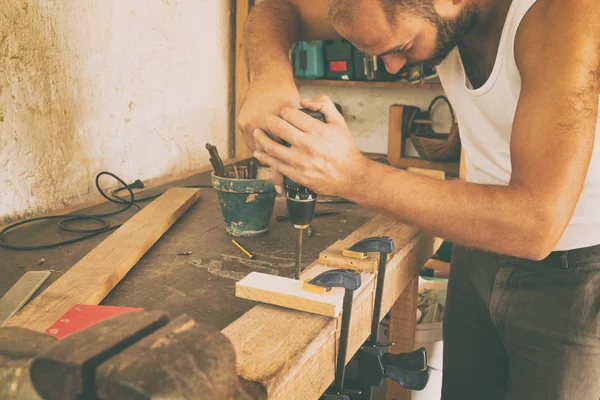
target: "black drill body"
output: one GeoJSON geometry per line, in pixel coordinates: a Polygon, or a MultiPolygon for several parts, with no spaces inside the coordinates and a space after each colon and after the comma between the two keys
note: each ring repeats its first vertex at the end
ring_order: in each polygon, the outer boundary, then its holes
{"type": "MultiPolygon", "coordinates": [[[[299,228],[307,228],[313,218],[315,209],[317,194],[313,191],[304,186],[297,183],[287,177],[284,177],[284,186],[287,199],[287,204],[289,220],[293,225],[299,228]]],[[[325,123],[325,118],[323,114],[319,112],[306,109],[300,109],[305,113],[325,123]]],[[[291,146],[284,142],[289,147],[291,146]]]]}
{"type": "MultiPolygon", "coordinates": [[[[300,280],[301,266],[302,240],[304,229],[309,227],[314,215],[317,197],[316,193],[306,187],[295,182],[286,176],[284,176],[284,188],[287,200],[288,217],[290,222],[299,230],[296,259],[296,265],[295,278],[300,280]]],[[[326,122],[324,115],[319,112],[306,109],[300,110],[324,123],[326,122]]],[[[290,144],[284,141],[284,145],[291,148],[290,144]]]]}

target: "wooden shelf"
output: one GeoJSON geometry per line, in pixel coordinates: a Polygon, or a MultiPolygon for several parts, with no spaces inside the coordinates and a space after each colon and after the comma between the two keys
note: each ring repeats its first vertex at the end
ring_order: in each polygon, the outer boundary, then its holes
{"type": "Polygon", "coordinates": [[[391,165],[398,168],[417,168],[439,170],[444,171],[447,173],[459,174],[459,162],[435,162],[413,157],[404,157],[396,161],[391,162],[391,165]]]}
{"type": "MultiPolygon", "coordinates": [[[[434,170],[442,171],[453,174],[458,174],[460,161],[452,162],[438,162],[430,161],[415,157],[403,157],[396,161],[390,161],[390,165],[400,169],[412,168],[416,168],[434,170]]],[[[362,154],[371,159],[375,159],[388,158],[386,154],[378,153],[362,152],[362,154]]]]}
{"type": "Polygon", "coordinates": [[[330,80],[320,80],[296,79],[295,82],[300,85],[305,84],[340,87],[349,87],[372,88],[385,88],[389,89],[406,88],[420,88],[441,89],[442,87],[440,83],[436,82],[419,84],[421,83],[395,82],[385,82],[363,81],[330,80]]]}

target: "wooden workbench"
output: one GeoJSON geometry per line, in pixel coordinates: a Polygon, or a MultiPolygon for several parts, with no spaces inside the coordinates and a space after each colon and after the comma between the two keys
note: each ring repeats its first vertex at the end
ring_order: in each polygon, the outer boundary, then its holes
{"type": "MultiPolygon", "coordinates": [[[[101,304],[140,307],[149,310],[166,311],[174,317],[184,313],[199,321],[209,324],[220,330],[229,326],[235,321],[244,316],[250,321],[255,303],[235,298],[234,289],[235,282],[253,271],[288,276],[293,276],[296,232],[290,223],[274,221],[275,216],[286,214],[285,200],[277,199],[269,233],[261,237],[248,239],[239,239],[258,259],[250,260],[232,245],[230,236],[226,234],[216,192],[207,188],[202,190],[202,198],[163,236],[105,299],[101,304]],[[191,251],[191,256],[177,254],[191,251]]],[[[109,234],[105,233],[79,243],[55,249],[23,252],[0,248],[0,297],[27,271],[36,270],[53,270],[53,275],[42,288],[46,287],[90,251],[109,234]]],[[[341,214],[314,219],[316,235],[305,240],[303,264],[307,266],[318,258],[319,253],[339,239],[345,238],[372,218],[374,214],[355,205],[333,205],[319,204],[317,209],[339,209],[341,214]]],[[[403,286],[393,288],[394,296],[405,290],[397,305],[396,320],[407,324],[407,329],[390,328],[390,334],[403,342],[397,350],[409,350],[414,323],[408,316],[414,315],[415,285],[407,284],[414,275],[403,277],[403,286]]],[[[58,230],[55,222],[46,222],[15,230],[8,238],[8,243],[34,244],[67,239],[70,235],[58,230]]],[[[168,186],[209,185],[209,174],[206,172],[138,194],[144,196],[162,192],[168,186]]],[[[91,213],[106,212],[119,206],[112,204],[100,204],[80,212],[91,213]]],[[[253,375],[264,376],[261,368],[274,368],[262,364],[255,367],[244,362],[243,368],[251,367],[253,375]]],[[[121,223],[135,212],[130,211],[110,220],[114,224],[121,223]]],[[[249,377],[242,375],[243,380],[256,388],[265,382],[248,382],[249,377]]],[[[323,320],[323,329],[330,330],[332,325],[323,320]]],[[[423,240],[425,252],[431,249],[423,240]]],[[[419,269],[411,267],[411,275],[419,269]]],[[[293,318],[285,322],[293,325],[293,318]]],[[[427,255],[421,251],[420,259],[427,255]]],[[[319,329],[320,321],[314,326],[319,329]]],[[[231,333],[236,328],[228,328],[231,333]]]]}
{"type": "MultiPolygon", "coordinates": [[[[269,232],[263,237],[238,239],[258,258],[251,261],[230,242],[232,238],[226,232],[216,192],[209,188],[201,189],[202,197],[150,250],[105,299],[101,304],[138,307],[169,312],[173,316],[186,313],[196,320],[211,324],[218,329],[222,329],[252,307],[255,303],[235,298],[234,283],[253,271],[257,271],[293,277],[295,250],[297,234],[289,222],[275,222],[275,216],[287,214],[284,199],[277,199],[269,232]],[[191,251],[189,256],[176,255],[191,251]]],[[[54,281],[110,234],[105,233],[82,242],[55,249],[35,251],[14,251],[0,248],[0,298],[26,271],[52,270],[53,274],[38,293],[54,281]]],[[[338,239],[345,237],[368,220],[373,214],[355,205],[330,205],[318,204],[317,209],[340,209],[340,214],[315,219],[313,224],[317,233],[311,238],[305,238],[303,265],[307,265],[317,259],[320,252],[338,239]]],[[[58,230],[56,220],[18,229],[8,235],[8,243],[37,244],[53,242],[74,237],[58,230]]],[[[210,185],[209,173],[203,173],[174,183],[167,186],[196,185],[210,185]]],[[[95,213],[118,209],[115,204],[102,204],[79,212],[95,213]]],[[[122,223],[136,211],[129,211],[121,216],[110,218],[112,224],[122,223]]],[[[166,185],[139,194],[140,197],[164,191],[166,185]]]]}

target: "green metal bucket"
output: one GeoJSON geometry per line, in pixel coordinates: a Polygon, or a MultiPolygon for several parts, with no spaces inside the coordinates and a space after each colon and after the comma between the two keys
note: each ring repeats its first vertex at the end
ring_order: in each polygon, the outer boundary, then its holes
{"type": "Polygon", "coordinates": [[[225,178],[217,176],[212,172],[211,177],[212,185],[217,191],[227,232],[234,237],[251,237],[258,236],[267,232],[270,222],[276,197],[276,193],[269,168],[258,168],[257,179],[243,179],[225,178]]]}

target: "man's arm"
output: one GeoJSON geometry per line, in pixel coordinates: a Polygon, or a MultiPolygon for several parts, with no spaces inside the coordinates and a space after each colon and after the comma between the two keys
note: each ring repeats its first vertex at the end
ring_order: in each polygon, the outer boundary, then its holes
{"type": "Polygon", "coordinates": [[[516,113],[511,144],[512,173],[510,187],[532,195],[540,206],[537,217],[546,233],[543,237],[545,250],[554,246],[564,231],[572,216],[584,184],[593,150],[597,123],[600,76],[600,15],[597,2],[592,0],[580,0],[567,7],[561,0],[546,0],[539,3],[522,22],[515,45],[515,59],[522,78],[522,88],[516,113]]]}
{"type": "Polygon", "coordinates": [[[297,41],[334,38],[338,36],[328,17],[327,0],[265,0],[254,8],[247,19],[243,42],[250,81],[250,85],[238,117],[238,127],[243,133],[246,144],[254,151],[255,146],[252,134],[255,128],[264,128],[266,115],[278,113],[284,107],[299,107],[300,96],[295,84],[289,54],[292,47],[297,41]]]}
{"type": "Polygon", "coordinates": [[[339,36],[328,18],[328,2],[324,0],[265,0],[254,8],[247,19],[244,36],[245,55],[251,81],[258,80],[273,82],[274,78],[288,84],[293,84],[293,77],[291,65],[289,59],[289,51],[296,42],[310,40],[320,40],[334,38],[339,36]]]}
{"type": "Polygon", "coordinates": [[[569,221],[578,200],[588,168],[595,136],[598,101],[598,73],[600,65],[600,14],[592,0],[579,0],[576,7],[567,7],[559,0],[539,0],[524,20],[517,38],[516,59],[522,78],[522,88],[513,127],[511,143],[512,178],[508,186],[483,185],[457,181],[441,181],[395,169],[361,158],[348,142],[347,127],[328,98],[303,104],[314,109],[321,107],[328,118],[328,125],[306,119],[293,109],[282,109],[282,119],[269,119],[269,132],[275,132],[293,144],[290,150],[271,141],[260,131],[256,136],[267,154],[260,152],[257,156],[294,180],[324,194],[340,195],[367,207],[389,214],[402,221],[458,244],[531,259],[542,259],[554,248],[569,221]]]}
{"type": "Polygon", "coordinates": [[[598,74],[600,66],[600,15],[594,2],[589,0],[578,1],[577,6],[567,7],[559,0],[540,0],[532,7],[520,25],[515,44],[515,59],[521,75],[521,90],[511,136],[511,155],[512,175],[508,186],[492,186],[471,184],[462,182],[445,182],[441,185],[412,176],[403,179],[390,173],[386,174],[388,182],[403,180],[404,190],[387,200],[401,206],[392,211],[441,236],[466,245],[511,255],[540,260],[551,252],[563,233],[573,213],[582,190],[591,157],[595,139],[599,97],[598,74]],[[398,197],[406,198],[403,202],[393,201],[398,197]]]}

